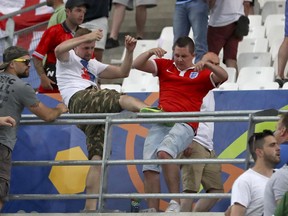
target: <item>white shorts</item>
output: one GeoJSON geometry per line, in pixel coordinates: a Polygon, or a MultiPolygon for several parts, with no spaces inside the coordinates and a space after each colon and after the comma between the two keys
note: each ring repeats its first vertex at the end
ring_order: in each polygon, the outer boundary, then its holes
{"type": "Polygon", "coordinates": [[[137,6],[146,5],[147,8],[153,7],[157,6],[156,0],[114,0],[111,2],[121,4],[126,6],[128,10],[133,10],[135,4],[136,8],[137,6]]]}
{"type": "MultiPolygon", "coordinates": [[[[157,155],[159,151],[163,151],[169,154],[173,158],[175,158],[191,144],[194,137],[194,131],[191,126],[185,123],[176,123],[173,127],[169,127],[159,124],[153,125],[149,131],[148,135],[145,140],[143,152],[143,159],[157,159],[157,155]]],[[[143,171],[151,170],[150,171],[160,172],[160,165],[156,164],[148,164],[143,166],[142,172],[143,171]]]]}
{"type": "Polygon", "coordinates": [[[104,50],[105,48],[106,41],[107,37],[108,29],[108,18],[106,17],[100,17],[102,18],[95,19],[84,23],[80,25],[80,27],[90,29],[88,30],[94,31],[98,29],[102,29],[103,31],[103,36],[101,40],[100,41],[96,41],[95,46],[95,48],[104,50]]]}

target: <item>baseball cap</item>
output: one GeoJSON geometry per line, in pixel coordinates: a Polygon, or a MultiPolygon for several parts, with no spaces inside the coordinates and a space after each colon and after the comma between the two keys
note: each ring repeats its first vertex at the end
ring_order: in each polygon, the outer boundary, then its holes
{"type": "Polygon", "coordinates": [[[3,56],[3,62],[0,66],[0,70],[6,69],[10,62],[15,59],[22,57],[26,55],[29,55],[29,52],[23,48],[21,47],[15,46],[11,46],[4,51],[3,56]]]}
{"type": "Polygon", "coordinates": [[[66,5],[65,3],[65,8],[67,8],[71,9],[75,7],[81,6],[83,5],[88,9],[90,5],[84,0],[67,0],[66,5]]]}

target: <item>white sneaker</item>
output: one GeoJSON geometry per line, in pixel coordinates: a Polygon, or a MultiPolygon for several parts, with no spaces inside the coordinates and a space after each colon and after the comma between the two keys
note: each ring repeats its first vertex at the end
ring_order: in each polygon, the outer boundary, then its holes
{"type": "Polygon", "coordinates": [[[180,206],[175,200],[171,200],[168,207],[167,208],[165,212],[180,212],[180,206]]]}

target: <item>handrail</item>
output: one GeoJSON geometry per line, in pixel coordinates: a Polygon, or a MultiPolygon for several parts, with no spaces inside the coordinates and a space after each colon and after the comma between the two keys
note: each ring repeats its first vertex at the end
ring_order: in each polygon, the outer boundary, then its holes
{"type": "Polygon", "coordinates": [[[178,113],[174,112],[166,113],[133,113],[129,112],[102,114],[64,114],[53,122],[44,122],[34,115],[28,114],[23,114],[20,123],[24,125],[54,124],[58,125],[69,124],[105,124],[105,136],[103,150],[103,159],[99,161],[80,160],[66,161],[13,161],[12,166],[50,166],[101,165],[101,170],[100,189],[99,194],[19,194],[10,194],[8,198],[12,200],[25,199],[93,199],[98,198],[98,208],[101,213],[104,209],[104,200],[110,198],[168,198],[230,198],[231,194],[230,193],[212,194],[187,194],[183,193],[173,194],[169,193],[137,194],[127,193],[129,194],[107,194],[107,167],[115,165],[158,164],[165,164],[169,163],[174,164],[192,164],[205,163],[238,164],[247,162],[246,158],[240,159],[190,159],[150,160],[110,160],[109,155],[111,144],[110,129],[113,124],[125,124],[148,123],[181,122],[240,122],[247,121],[251,129],[250,123],[254,125],[258,122],[267,121],[277,121],[280,116],[269,116],[253,115],[256,111],[245,111],[227,111],[205,112],[192,112],[178,113]]]}
{"type": "Polygon", "coordinates": [[[0,21],[10,18],[14,17],[15,16],[23,13],[28,12],[32,10],[34,10],[39,7],[45,6],[46,5],[46,1],[44,2],[30,6],[14,12],[1,16],[0,17],[0,21]]]}

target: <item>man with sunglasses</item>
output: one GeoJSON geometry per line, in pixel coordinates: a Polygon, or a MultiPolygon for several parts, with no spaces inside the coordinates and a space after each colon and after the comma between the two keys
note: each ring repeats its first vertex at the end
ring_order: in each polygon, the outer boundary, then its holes
{"type": "Polygon", "coordinates": [[[280,162],[280,146],[273,134],[273,132],[269,130],[265,130],[259,133],[254,133],[249,139],[248,143],[250,152],[255,163],[254,166],[246,171],[237,178],[232,187],[231,200],[231,205],[225,213],[225,215],[238,216],[262,216],[263,212],[263,208],[264,192],[266,184],[272,175],[275,165],[280,162]]]}
{"type": "Polygon", "coordinates": [[[10,125],[6,125],[0,126],[0,200],[0,211],[8,194],[11,171],[11,154],[15,145],[17,129],[19,125],[22,112],[25,106],[33,113],[45,121],[52,121],[62,114],[68,111],[67,107],[62,103],[58,104],[55,108],[50,108],[46,106],[37,99],[35,92],[31,86],[20,79],[25,78],[29,76],[30,60],[29,52],[22,48],[15,46],[11,46],[4,51],[3,58],[3,63],[0,67],[0,90],[0,116],[10,116],[16,121],[16,125],[12,121],[11,123],[13,127],[10,125]]]}

